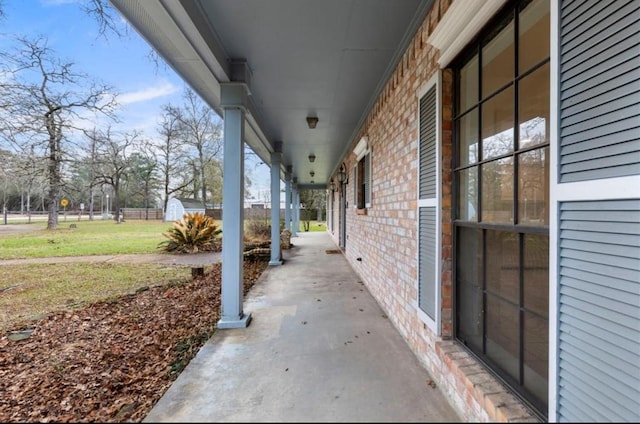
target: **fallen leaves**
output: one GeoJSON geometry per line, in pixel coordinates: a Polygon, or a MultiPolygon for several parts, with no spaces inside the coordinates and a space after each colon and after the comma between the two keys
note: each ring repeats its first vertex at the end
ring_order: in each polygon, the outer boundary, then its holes
{"type": "MultiPolygon", "coordinates": [[[[17,329],[0,337],[0,422],[141,422],[179,374],[213,333],[220,316],[220,289],[221,269],[219,263],[209,272],[186,283],[154,287],[112,300],[97,302],[81,309],[68,310],[52,314],[23,328],[17,329]],[[31,336],[19,341],[9,340],[9,334],[33,329],[31,336]]],[[[244,261],[244,289],[245,295],[268,265],[268,260],[244,261]]]]}

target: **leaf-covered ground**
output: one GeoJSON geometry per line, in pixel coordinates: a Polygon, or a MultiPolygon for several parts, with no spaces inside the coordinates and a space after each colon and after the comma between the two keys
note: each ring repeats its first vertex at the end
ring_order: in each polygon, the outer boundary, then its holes
{"type": "MultiPolygon", "coordinates": [[[[15,342],[6,333],[0,336],[0,422],[141,422],[200,348],[213,333],[220,316],[220,291],[221,269],[219,263],[203,276],[178,285],[153,287],[109,302],[99,302],[80,309],[74,309],[54,314],[32,324],[33,331],[29,337],[15,342]]],[[[248,292],[267,266],[268,260],[244,260],[244,292],[248,292]]]]}

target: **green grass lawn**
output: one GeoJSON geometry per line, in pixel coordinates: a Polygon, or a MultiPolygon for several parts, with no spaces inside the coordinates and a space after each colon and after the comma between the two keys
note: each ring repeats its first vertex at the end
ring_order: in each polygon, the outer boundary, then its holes
{"type": "MultiPolygon", "coordinates": [[[[317,232],[326,231],[326,222],[322,221],[310,221],[309,224],[309,232],[317,232]]],[[[305,232],[305,222],[301,221],[299,231],[301,232],[305,232]]]]}
{"type": "MultiPolygon", "coordinates": [[[[99,300],[129,293],[145,286],[162,285],[190,279],[191,271],[189,266],[166,266],[154,264],[57,263],[51,264],[0,265],[0,329],[7,329],[14,323],[23,319],[31,319],[43,314],[69,307],[76,307],[99,300]]],[[[159,253],[158,244],[167,239],[162,235],[172,227],[172,222],[133,220],[128,220],[119,224],[109,220],[82,221],[60,220],[56,230],[46,230],[46,223],[40,222],[32,224],[35,230],[10,234],[0,234],[0,260],[7,259],[142,253],[159,253]],[[77,228],[69,228],[73,223],[77,228]]]]}
{"type": "Polygon", "coordinates": [[[57,230],[46,230],[46,224],[40,223],[30,225],[38,226],[37,230],[17,234],[5,235],[0,235],[0,259],[34,258],[39,257],[96,255],[146,253],[158,253],[157,245],[166,239],[162,234],[172,227],[172,223],[159,221],[129,220],[118,224],[113,221],[102,220],[74,222],[70,220],[59,222],[57,230]],[[76,228],[70,228],[71,224],[75,224],[76,228]]]}
{"type": "MultiPolygon", "coordinates": [[[[108,255],[117,254],[159,253],[158,244],[167,239],[162,235],[170,229],[173,223],[153,220],[127,220],[119,224],[111,220],[77,221],[71,220],[65,221],[61,219],[56,230],[46,230],[46,222],[40,222],[29,224],[34,226],[35,230],[16,234],[0,234],[0,259],[12,259],[63,256],[108,255]],[[75,228],[70,227],[75,224],[75,228]]],[[[309,232],[317,232],[326,231],[326,223],[322,221],[309,221],[309,232]]],[[[301,221],[299,231],[305,233],[305,222],[301,221]]],[[[221,228],[221,221],[216,221],[217,225],[221,228]]]]}

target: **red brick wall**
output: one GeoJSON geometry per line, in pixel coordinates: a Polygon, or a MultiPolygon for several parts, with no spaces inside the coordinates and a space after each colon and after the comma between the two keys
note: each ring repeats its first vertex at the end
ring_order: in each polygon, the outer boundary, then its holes
{"type": "MultiPolygon", "coordinates": [[[[363,137],[367,136],[371,152],[371,206],[365,214],[359,214],[354,207],[353,169],[356,163],[355,155],[351,154],[346,160],[349,178],[348,191],[346,257],[401,334],[465,421],[538,421],[497,380],[460,345],[453,339],[453,276],[452,272],[453,246],[452,232],[453,86],[453,73],[449,69],[442,70],[440,91],[442,99],[441,145],[441,264],[440,335],[433,333],[421,319],[417,309],[418,296],[417,225],[419,123],[419,93],[437,72],[439,52],[426,42],[452,0],[437,0],[383,90],[351,148],[363,137]]],[[[334,210],[330,213],[335,220],[335,231],[331,234],[337,244],[340,232],[339,217],[339,193],[336,193],[334,210]]]]}

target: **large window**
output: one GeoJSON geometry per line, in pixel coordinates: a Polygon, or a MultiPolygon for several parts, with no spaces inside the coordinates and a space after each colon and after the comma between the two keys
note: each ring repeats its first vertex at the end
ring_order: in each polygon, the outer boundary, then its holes
{"type": "Polygon", "coordinates": [[[549,134],[550,86],[549,47],[550,41],[549,0],[512,1],[455,62],[456,87],[455,110],[456,151],[455,155],[456,213],[455,225],[456,337],[541,415],[546,415],[548,374],[548,312],[549,134]]]}

